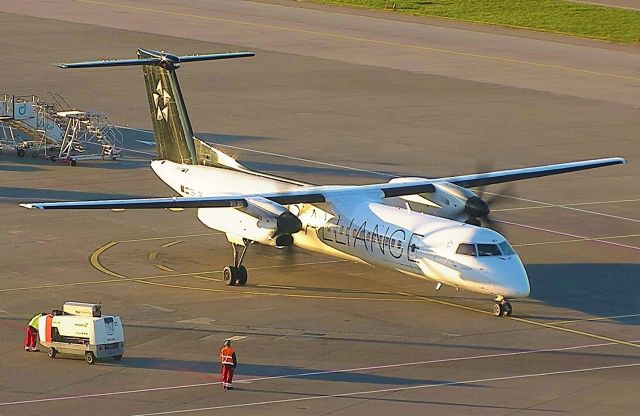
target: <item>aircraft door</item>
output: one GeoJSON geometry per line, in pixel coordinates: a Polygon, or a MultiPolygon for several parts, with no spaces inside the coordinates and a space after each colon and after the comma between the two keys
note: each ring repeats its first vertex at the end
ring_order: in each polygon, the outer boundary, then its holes
{"type": "Polygon", "coordinates": [[[407,252],[408,260],[415,263],[419,257],[419,253],[423,251],[423,243],[422,239],[425,236],[413,233],[410,238],[408,242],[408,247],[407,252]]]}

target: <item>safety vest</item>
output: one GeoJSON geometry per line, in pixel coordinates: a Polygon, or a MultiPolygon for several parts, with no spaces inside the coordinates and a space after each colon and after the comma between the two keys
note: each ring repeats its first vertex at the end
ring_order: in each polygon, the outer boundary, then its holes
{"type": "Polygon", "coordinates": [[[221,349],[220,354],[221,364],[224,365],[234,365],[233,359],[234,349],[228,346],[225,346],[221,349]]]}
{"type": "Polygon", "coordinates": [[[37,314],[30,320],[28,325],[36,329],[36,331],[39,327],[39,319],[41,316],[41,314],[37,314]]]}

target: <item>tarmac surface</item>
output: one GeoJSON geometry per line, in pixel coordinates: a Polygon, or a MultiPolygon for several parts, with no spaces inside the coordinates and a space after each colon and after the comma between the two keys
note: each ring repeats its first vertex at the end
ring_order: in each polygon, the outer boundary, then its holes
{"type": "Polygon", "coordinates": [[[19,95],[57,93],[79,108],[106,111],[117,124],[128,125],[126,157],[115,162],[88,161],[72,167],[39,159],[20,159],[6,150],[0,157],[0,415],[282,414],[603,415],[635,415],[640,407],[640,149],[640,49],[631,46],[430,20],[417,21],[286,2],[118,1],[23,0],[3,4],[0,22],[3,61],[0,92],[19,95]],[[612,156],[625,156],[627,165],[490,187],[485,191],[505,195],[493,205],[493,215],[526,264],[532,286],[531,298],[514,301],[514,317],[502,319],[491,316],[492,300],[395,273],[296,250],[252,246],[246,260],[250,281],[245,288],[227,288],[221,281],[221,270],[232,258],[225,236],[198,223],[194,211],[42,212],[19,209],[17,202],[172,195],[147,166],[154,153],[147,103],[140,68],[62,71],[50,63],[90,59],[134,57],[137,47],[163,49],[176,54],[252,50],[256,58],[184,65],[178,73],[194,130],[255,168],[316,183],[370,183],[404,175],[432,177],[612,156]],[[101,302],[105,312],[122,316],[127,346],[122,362],[103,361],[89,367],[83,360],[23,352],[21,343],[26,323],[35,312],[55,310],[66,300],[101,302]],[[219,383],[217,348],[233,336],[239,360],[234,391],[223,391],[219,383]]]}

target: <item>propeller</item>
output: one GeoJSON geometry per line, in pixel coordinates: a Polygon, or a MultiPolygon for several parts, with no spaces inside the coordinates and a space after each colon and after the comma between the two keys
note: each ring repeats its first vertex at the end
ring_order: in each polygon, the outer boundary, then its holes
{"type": "MultiPolygon", "coordinates": [[[[465,211],[468,217],[466,223],[477,226],[484,226],[492,229],[503,235],[503,228],[500,222],[493,220],[489,215],[491,211],[491,205],[497,202],[509,198],[504,194],[512,194],[510,185],[506,185],[499,193],[487,193],[484,186],[479,187],[475,195],[468,198],[465,204],[465,211]]],[[[476,170],[479,172],[487,172],[493,170],[486,167],[476,170]]]]}

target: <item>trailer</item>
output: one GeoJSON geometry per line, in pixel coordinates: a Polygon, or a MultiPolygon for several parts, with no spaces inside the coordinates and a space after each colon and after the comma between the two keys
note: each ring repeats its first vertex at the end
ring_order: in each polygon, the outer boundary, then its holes
{"type": "Polygon", "coordinates": [[[59,354],[65,354],[83,356],[88,364],[94,364],[98,359],[109,358],[120,360],[124,353],[124,333],[120,316],[102,315],[100,305],[75,302],[66,302],[61,311],[56,310],[52,313],[39,318],[39,332],[40,344],[48,350],[49,358],[54,358],[59,354]]]}

